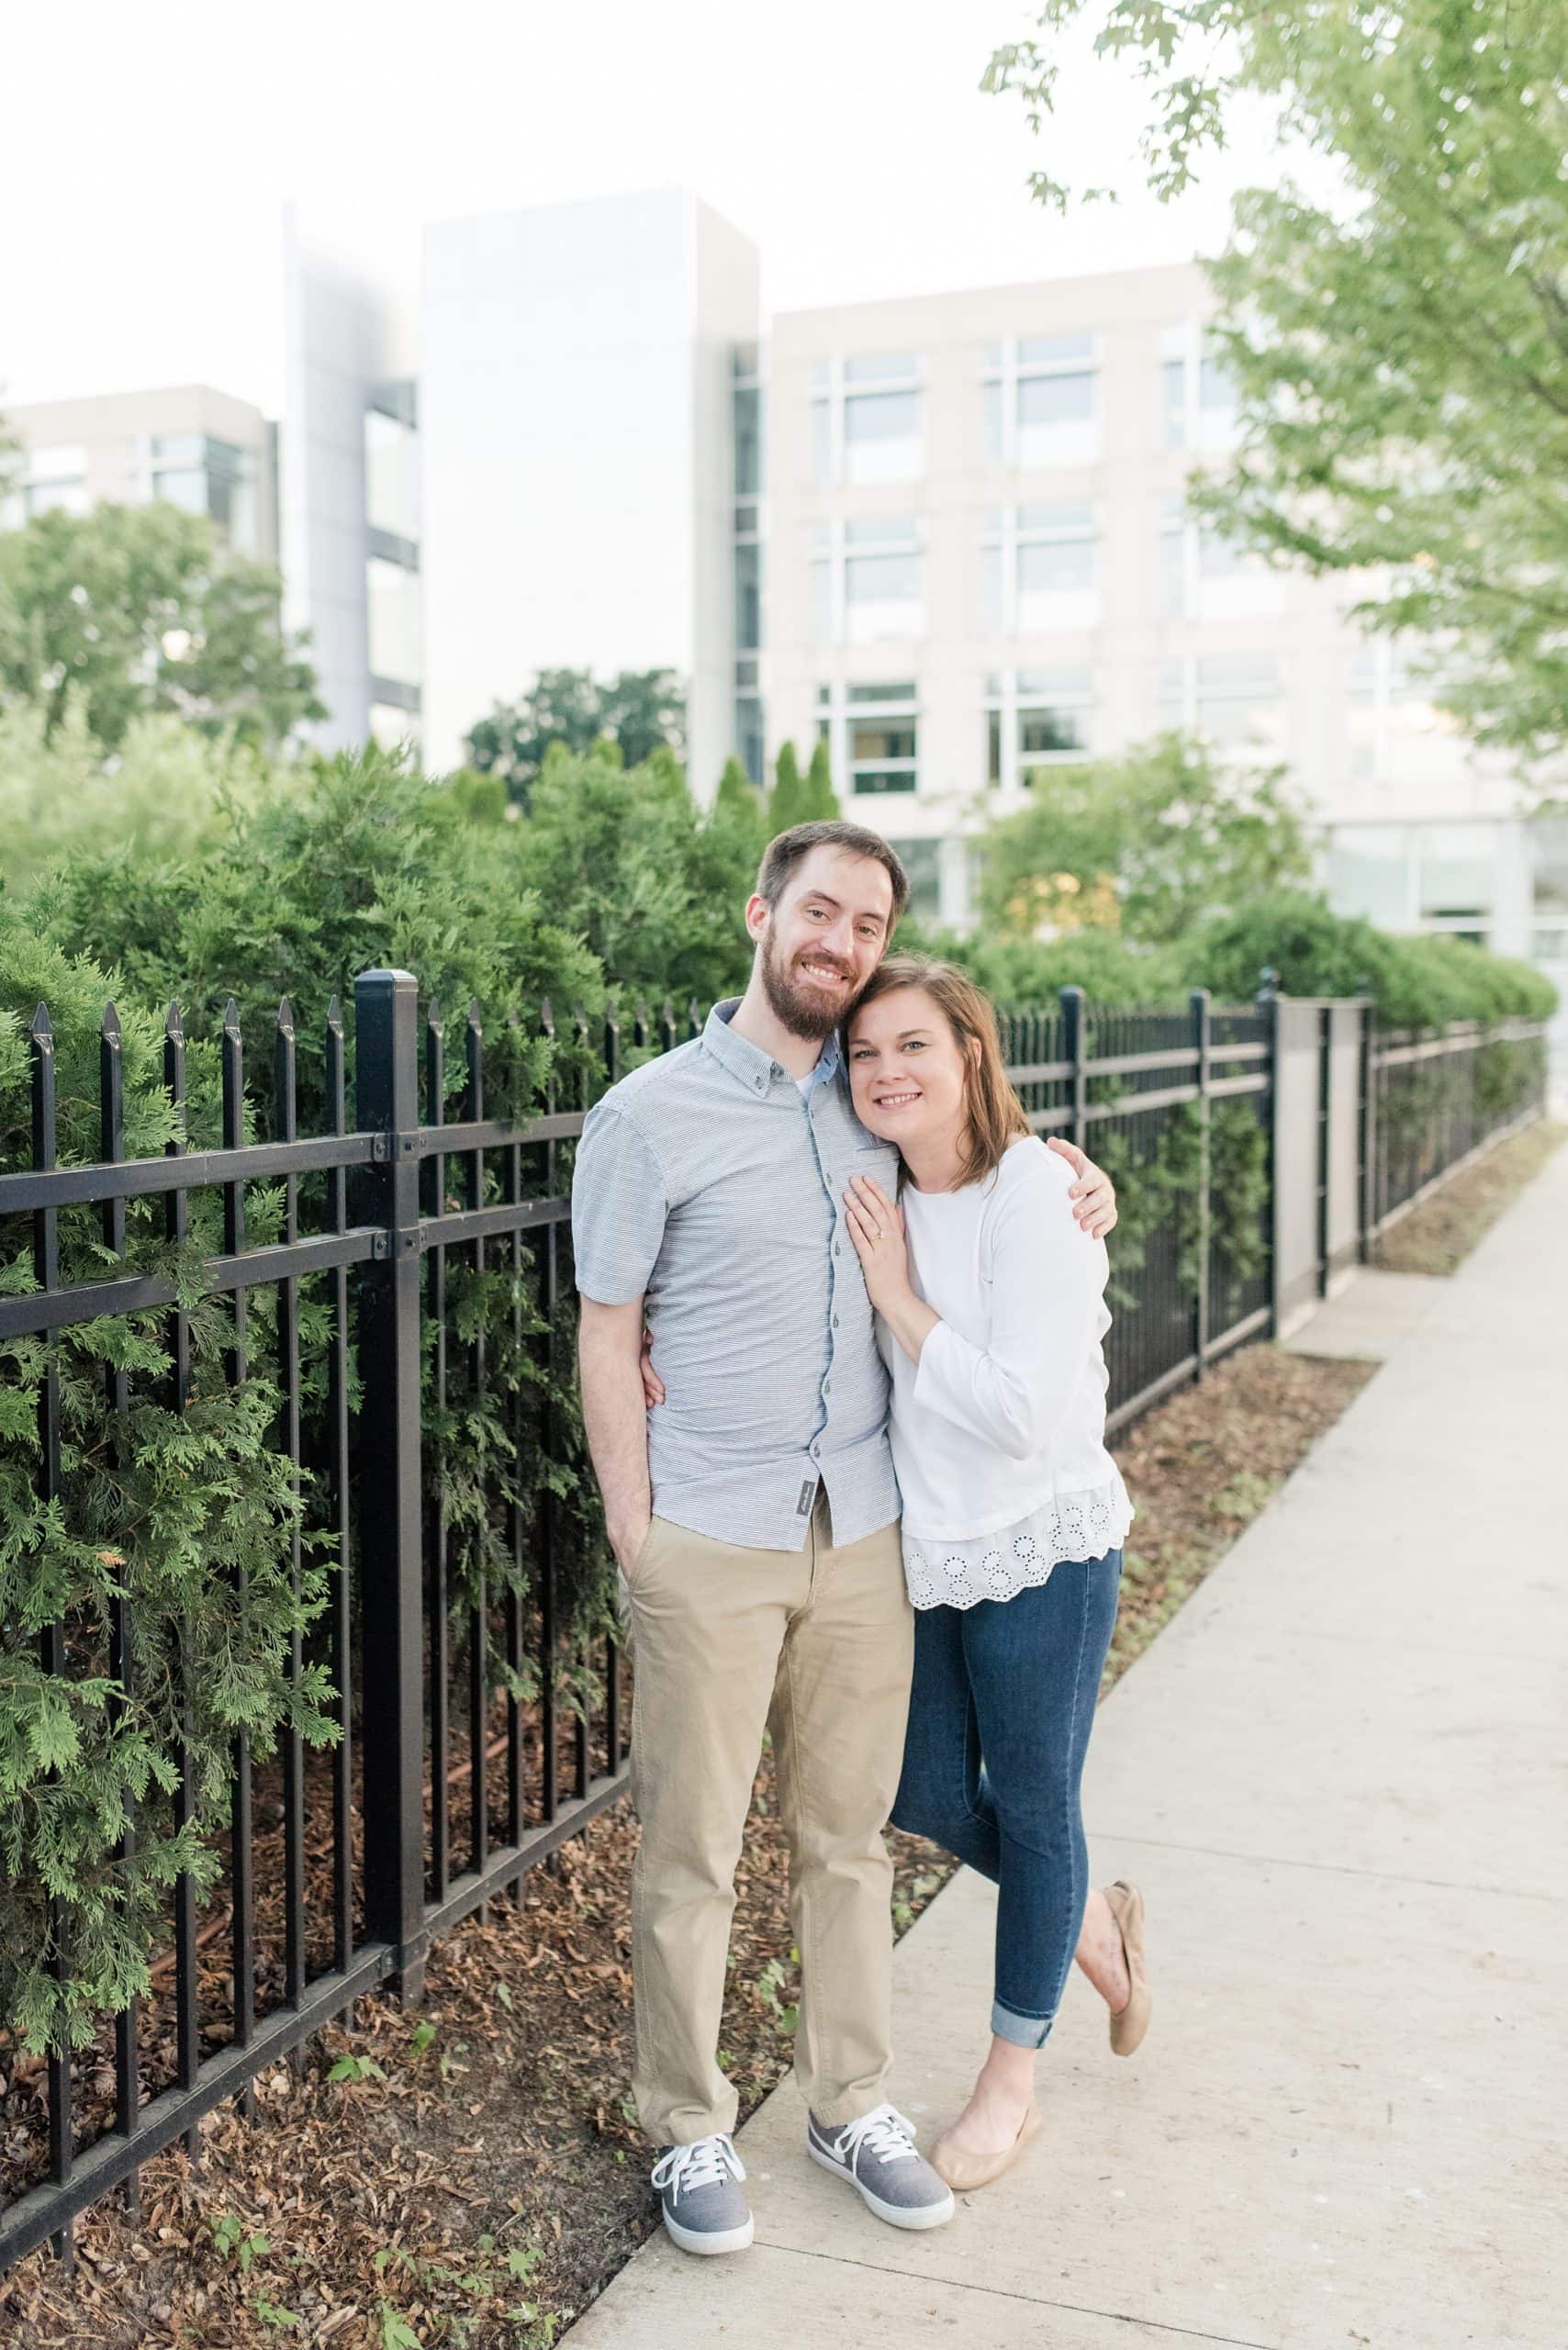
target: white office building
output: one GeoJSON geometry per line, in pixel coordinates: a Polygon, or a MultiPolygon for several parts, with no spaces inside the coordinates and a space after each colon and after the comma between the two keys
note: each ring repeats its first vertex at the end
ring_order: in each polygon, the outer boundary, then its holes
{"type": "Polygon", "coordinates": [[[1395,929],[1452,931],[1537,962],[1568,993],[1568,824],[1523,821],[1506,763],[1474,752],[1436,709],[1399,647],[1351,627],[1343,608],[1377,584],[1311,579],[1240,555],[1183,510],[1188,469],[1224,462],[1236,425],[1226,374],[1204,346],[1209,287],[1197,265],[1154,268],[761,317],[756,248],[689,193],[672,190],[449,221],[427,231],[420,297],[407,304],[287,235],[283,282],[287,394],[277,425],[204,390],[14,412],[28,455],[14,513],[97,496],[176,495],[283,565],[287,618],[311,629],[331,743],[415,734],[433,768],[457,763],[468,728],[547,666],[675,670],[688,681],[689,774],[707,799],[732,748],[759,780],[786,739],[804,756],[824,736],[842,802],[901,846],[923,912],[962,926],[974,914],[974,840],[990,814],[1023,806],[1033,771],[1121,749],[1172,726],[1201,729],[1227,756],[1286,764],[1325,824],[1324,877],[1335,903],[1395,929]]]}

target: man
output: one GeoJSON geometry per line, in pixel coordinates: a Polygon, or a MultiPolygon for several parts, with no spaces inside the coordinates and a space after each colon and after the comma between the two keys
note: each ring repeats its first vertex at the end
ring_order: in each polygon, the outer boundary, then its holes
{"type": "MultiPolygon", "coordinates": [[[[770,1729],[791,1863],[790,1911],[804,1976],[794,2064],[808,2107],[807,2151],[892,2225],[929,2228],[953,2215],[952,2193],[915,2149],[910,2126],[883,2096],[890,2064],[890,1865],[882,1837],[900,1776],[913,1651],[886,1421],[888,1384],[842,1203],[850,1178],[868,1173],[892,1191],[897,1154],[858,1125],[840,1068],[837,1031],[881,958],[909,894],[902,865],[883,839],[852,823],[801,824],[771,842],[745,914],[755,962],[745,996],[714,1006],[701,1036],[614,1086],[587,1118],[572,1190],[584,1416],[633,1647],[632,1786],[642,1830],[632,1895],[637,2114],[660,2153],[653,2173],[668,2233],[684,2250],[718,2254],[749,2245],[754,2227],[732,2138],[738,2100],[716,2062],[736,1865],[765,1728],[770,1729]],[[649,1420],[639,1364],[645,1318],[670,1400],[649,1420]]],[[[1078,1154],[1077,1215],[1097,1234],[1115,1220],[1109,1183],[1078,1154]]]]}

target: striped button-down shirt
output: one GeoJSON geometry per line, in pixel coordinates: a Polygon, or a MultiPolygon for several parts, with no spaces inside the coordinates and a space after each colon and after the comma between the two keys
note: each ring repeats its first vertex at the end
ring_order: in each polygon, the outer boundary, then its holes
{"type": "Polygon", "coordinates": [[[644,1297],[655,1365],[668,1395],[647,1417],[652,1505],[658,1516],[734,1545],[795,1550],[804,1546],[819,1482],[826,1488],[835,1544],[856,1540],[897,1518],[900,1502],[887,1434],[888,1388],[863,1276],[845,1220],[842,1196],[853,1174],[871,1174],[892,1193],[898,1154],[862,1127],[851,1106],[835,1039],[828,1040],[809,1090],[729,1026],[738,998],[714,1006],[701,1037],[633,1071],[588,1113],[573,1177],[572,1223],[577,1288],[588,1298],[613,1305],[644,1297]]]}

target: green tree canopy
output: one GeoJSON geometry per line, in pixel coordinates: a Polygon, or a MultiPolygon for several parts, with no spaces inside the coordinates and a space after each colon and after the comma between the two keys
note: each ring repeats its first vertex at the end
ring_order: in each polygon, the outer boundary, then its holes
{"type": "Polygon", "coordinates": [[[105,502],[84,517],[49,511],[0,536],[0,699],[41,707],[50,733],[62,722],[73,696],[79,698],[90,733],[106,751],[118,750],[134,719],[152,711],[168,711],[209,734],[226,733],[259,745],[280,743],[300,721],[327,715],[304,652],[307,639],[280,629],[280,576],[269,566],[223,552],[209,520],[162,502],[130,508],[105,502]]]}
{"type": "Polygon", "coordinates": [[[1200,744],[1168,733],[1121,758],[1034,771],[1029,807],[993,822],[980,838],[982,909],[989,923],[1004,934],[1029,936],[1049,930],[1114,929],[1151,946],[1177,941],[1208,916],[1243,905],[1255,894],[1306,878],[1311,856],[1304,815],[1286,786],[1284,769],[1241,772],[1216,764],[1200,744]]]}
{"type": "MultiPolygon", "coordinates": [[[[1244,0],[1048,0],[1035,12],[1043,39],[1013,44],[992,57],[987,86],[1021,91],[1037,129],[1053,106],[1060,32],[1075,18],[1099,18],[1098,50],[1129,59],[1155,93],[1144,149],[1151,186],[1167,197],[1189,184],[1204,147],[1223,144],[1227,110],[1239,95],[1260,95],[1277,105],[1282,139],[1332,158],[1345,192],[1332,210],[1289,181],[1238,198],[1229,249],[1209,269],[1221,300],[1212,341],[1239,388],[1239,448],[1227,474],[1194,488],[1193,504],[1236,542],[1319,574],[1354,574],[1364,624],[1431,640],[1428,673],[1476,738],[1535,761],[1568,747],[1568,506],[1554,488],[1568,476],[1568,104],[1562,0],[1519,0],[1491,9],[1462,0],[1315,0],[1279,9],[1244,0]]],[[[1036,194],[1059,207],[1070,193],[1047,169],[1034,175],[1036,194]]]]}
{"type": "Polygon", "coordinates": [[[833,786],[827,741],[820,734],[812,754],[805,784],[806,821],[831,820],[838,817],[842,811],[833,786]]]}
{"type": "Polygon", "coordinates": [[[521,877],[557,923],[583,938],[603,963],[608,979],[656,1002],[668,991],[681,1006],[694,994],[704,1003],[744,986],[752,957],[742,918],[768,829],[725,804],[700,814],[672,754],[664,751],[631,769],[593,753],[580,758],[559,749],[550,752],[534,789],[530,817],[517,827],[521,877]]]}
{"type": "Polygon", "coordinates": [[[540,670],[532,688],[514,703],[498,703],[465,738],[470,763],[476,770],[499,774],[511,797],[525,806],[552,745],[586,755],[602,737],[615,741],[626,767],[637,767],[660,747],[684,754],[685,700],[679,681],[673,670],[622,671],[602,683],[588,670],[561,667],[540,670]]]}
{"type": "Polygon", "coordinates": [[[780,745],[775,763],[775,779],[767,808],[768,830],[771,836],[809,820],[810,794],[807,778],[802,776],[793,741],[786,741],[780,745]]]}

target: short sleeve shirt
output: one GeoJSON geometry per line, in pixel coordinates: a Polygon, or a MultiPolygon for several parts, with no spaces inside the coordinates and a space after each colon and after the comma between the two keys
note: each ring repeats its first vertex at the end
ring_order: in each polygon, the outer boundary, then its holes
{"type": "Polygon", "coordinates": [[[578,1291],[610,1305],[643,1298],[666,1402],[648,1414],[652,1504],[657,1515],[734,1545],[797,1550],[804,1545],[819,1483],[827,1490],[835,1543],[852,1542],[896,1519],[900,1505],[887,1431],[888,1385],[862,1273],[845,1221],[843,1195],[853,1175],[872,1175],[890,1192],[896,1183],[897,1152],[862,1128],[852,1109],[834,1039],[825,1046],[810,1091],[729,1026],[739,998],[716,1005],[700,1037],[633,1072],[588,1113],[572,1184],[572,1225],[578,1291]]]}

